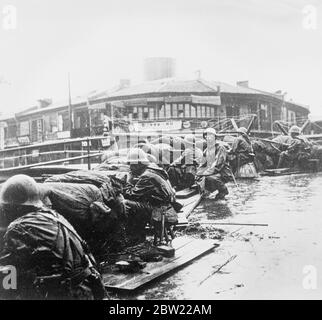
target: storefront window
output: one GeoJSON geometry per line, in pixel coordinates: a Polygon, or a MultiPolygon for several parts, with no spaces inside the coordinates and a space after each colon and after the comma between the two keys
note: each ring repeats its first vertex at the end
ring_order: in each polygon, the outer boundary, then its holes
{"type": "Polygon", "coordinates": [[[185,104],[184,107],[184,116],[187,118],[191,117],[190,116],[190,105],[189,104],[185,104]]]}
{"type": "Polygon", "coordinates": [[[104,112],[101,111],[103,110],[97,110],[93,109],[95,110],[91,110],[91,115],[90,113],[91,119],[91,126],[93,127],[102,126],[104,121],[104,112]]]}
{"type": "Polygon", "coordinates": [[[159,108],[159,118],[162,119],[164,118],[165,114],[165,109],[164,105],[161,105],[159,108]]]}
{"type": "Polygon", "coordinates": [[[261,117],[262,119],[266,119],[268,116],[268,106],[265,104],[261,104],[260,108],[261,112],[261,117]]]}
{"type": "Polygon", "coordinates": [[[170,104],[166,104],[165,107],[165,117],[167,118],[171,118],[171,105],[170,104]]]}
{"type": "Polygon", "coordinates": [[[141,120],[143,119],[143,108],[141,107],[136,108],[138,109],[138,119],[141,120]]]}
{"type": "Polygon", "coordinates": [[[20,127],[19,134],[20,136],[24,136],[29,135],[30,131],[29,126],[29,121],[22,121],[22,123],[21,121],[19,125],[20,127]]]}
{"type": "Polygon", "coordinates": [[[154,107],[150,107],[149,110],[149,118],[152,120],[156,119],[155,118],[155,108],[154,107]]]}
{"type": "Polygon", "coordinates": [[[191,117],[193,118],[197,117],[196,110],[196,106],[191,105],[191,117]]]}
{"type": "Polygon", "coordinates": [[[145,120],[149,119],[149,108],[147,107],[142,108],[143,110],[143,120],[145,120]]]}
{"type": "Polygon", "coordinates": [[[184,117],[184,113],[183,104],[179,104],[178,107],[178,118],[183,118],[184,117]]]}
{"type": "Polygon", "coordinates": [[[295,124],[296,122],[296,116],[295,112],[288,110],[288,119],[287,119],[291,124],[295,124]]]}
{"type": "Polygon", "coordinates": [[[6,127],[5,136],[7,138],[16,138],[17,134],[17,126],[15,125],[8,125],[7,129],[6,127]]]}
{"type": "Polygon", "coordinates": [[[196,108],[197,112],[197,118],[201,118],[201,106],[199,105],[198,104],[196,108]]]}
{"type": "Polygon", "coordinates": [[[176,104],[172,104],[172,114],[173,118],[177,118],[178,116],[178,105],[176,104]]]}
{"type": "Polygon", "coordinates": [[[207,117],[206,116],[205,106],[202,106],[201,109],[201,117],[203,118],[207,117]]]}
{"type": "Polygon", "coordinates": [[[87,109],[81,109],[83,110],[78,110],[74,112],[74,129],[78,129],[88,127],[88,113],[87,109]]]}
{"type": "Polygon", "coordinates": [[[132,115],[133,119],[137,119],[138,117],[138,112],[137,107],[133,107],[133,114],[132,115]]]}

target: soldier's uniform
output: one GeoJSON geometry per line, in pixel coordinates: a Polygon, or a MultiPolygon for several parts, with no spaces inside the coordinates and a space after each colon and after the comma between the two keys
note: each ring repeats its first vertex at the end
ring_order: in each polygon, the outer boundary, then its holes
{"type": "Polygon", "coordinates": [[[247,130],[244,128],[239,128],[239,132],[241,133],[234,141],[231,152],[237,156],[238,160],[238,166],[243,166],[243,165],[254,161],[254,153],[252,145],[247,134],[247,130]]]}
{"type": "MultiPolygon", "coordinates": [[[[228,194],[228,190],[225,184],[227,182],[231,179],[231,173],[227,157],[228,152],[225,146],[221,142],[217,141],[212,145],[208,143],[207,148],[204,153],[204,160],[197,173],[199,177],[199,184],[201,189],[211,193],[218,190],[218,193],[216,197],[216,200],[224,199],[226,194],[228,194]]],[[[216,135],[214,128],[213,133],[208,129],[211,135],[216,135]]]]}
{"type": "Polygon", "coordinates": [[[13,265],[17,270],[17,290],[2,290],[1,294],[6,298],[17,299],[101,299],[105,297],[104,287],[94,259],[88,251],[86,244],[67,220],[53,210],[46,208],[40,200],[40,192],[36,183],[32,178],[22,175],[18,175],[8,179],[2,187],[0,196],[1,204],[1,227],[6,229],[1,250],[1,265],[13,265]]]}
{"type": "Polygon", "coordinates": [[[5,257],[3,261],[7,265],[14,265],[17,269],[17,281],[18,289],[8,293],[14,298],[25,299],[103,299],[105,294],[100,275],[95,267],[95,262],[87,250],[86,244],[79,236],[70,224],[60,215],[52,210],[42,208],[36,209],[28,213],[12,222],[8,227],[4,237],[4,247],[1,256],[5,257]]]}
{"type": "Polygon", "coordinates": [[[169,178],[172,185],[177,188],[182,189],[191,187],[195,182],[195,178],[198,167],[202,161],[203,153],[201,149],[197,147],[194,141],[194,135],[186,135],[185,140],[185,149],[182,153],[180,157],[175,160],[171,165],[168,170],[169,178]]]}
{"type": "Polygon", "coordinates": [[[311,144],[305,137],[300,135],[300,129],[296,125],[290,128],[290,132],[292,139],[290,144],[286,151],[281,152],[278,164],[278,168],[282,168],[286,166],[293,167],[297,165],[301,168],[306,169],[307,161],[310,157],[311,151],[311,144]]]}
{"type": "Polygon", "coordinates": [[[148,222],[160,222],[162,214],[165,214],[166,222],[170,224],[175,224],[177,220],[175,193],[168,179],[167,173],[162,169],[148,162],[142,150],[138,149],[139,150],[132,150],[128,158],[130,164],[134,160],[135,156],[139,156],[139,161],[142,167],[141,171],[136,181],[131,188],[128,189],[125,195],[125,203],[127,215],[127,222],[128,234],[132,235],[133,239],[139,242],[145,240],[145,227],[148,222]]]}

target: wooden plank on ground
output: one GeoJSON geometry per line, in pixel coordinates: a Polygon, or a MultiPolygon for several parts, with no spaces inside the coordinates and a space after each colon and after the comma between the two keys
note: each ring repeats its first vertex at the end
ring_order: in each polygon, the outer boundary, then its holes
{"type": "Polygon", "coordinates": [[[280,169],[269,169],[265,170],[265,173],[270,176],[278,176],[289,175],[294,174],[305,173],[304,171],[296,170],[292,170],[288,168],[282,168],[280,169]]]}
{"type": "Polygon", "coordinates": [[[147,263],[147,265],[140,273],[132,274],[127,274],[115,271],[109,273],[103,274],[103,278],[104,284],[107,288],[112,289],[124,290],[131,291],[135,290],[156,279],[183,266],[218,246],[213,240],[189,239],[182,239],[178,238],[173,241],[173,247],[176,249],[175,256],[171,258],[165,258],[160,262],[153,262],[147,263]],[[178,242],[181,245],[178,247],[178,242]]]}

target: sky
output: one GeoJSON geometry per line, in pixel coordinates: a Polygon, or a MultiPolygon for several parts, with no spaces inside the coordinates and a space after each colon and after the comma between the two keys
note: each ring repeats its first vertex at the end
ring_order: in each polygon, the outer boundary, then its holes
{"type": "Polygon", "coordinates": [[[287,93],[286,98],[310,106],[312,119],[322,117],[322,2],[318,0],[151,0],[0,0],[0,113],[16,112],[35,105],[39,98],[52,98],[54,102],[68,99],[68,73],[70,73],[72,96],[83,95],[91,91],[109,89],[118,84],[121,78],[130,78],[132,83],[143,82],[143,62],[146,57],[167,56],[176,58],[176,75],[181,78],[194,79],[199,69],[203,79],[234,83],[241,80],[248,80],[251,87],[272,92],[279,90],[287,93]],[[11,29],[7,29],[8,15],[6,9],[9,4],[16,9],[16,25],[11,29]]]}

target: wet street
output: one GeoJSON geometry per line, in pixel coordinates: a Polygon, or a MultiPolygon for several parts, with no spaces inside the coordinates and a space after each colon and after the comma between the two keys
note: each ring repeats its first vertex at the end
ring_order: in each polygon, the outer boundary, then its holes
{"type": "MultiPolygon", "coordinates": [[[[202,238],[209,237],[220,244],[220,247],[169,276],[155,282],[148,287],[127,298],[138,299],[296,299],[311,299],[322,298],[322,233],[322,203],[321,199],[322,181],[322,174],[307,174],[301,175],[274,177],[264,177],[256,181],[239,182],[238,189],[234,184],[229,184],[230,194],[225,202],[215,202],[211,199],[205,199],[190,217],[191,221],[206,222],[200,226],[203,228],[191,236],[202,238]],[[268,224],[268,226],[210,225],[209,222],[222,223],[235,223],[268,224]],[[222,240],[212,236],[214,234],[224,234],[222,240]],[[222,229],[225,233],[214,233],[215,228],[222,229]],[[220,266],[231,259],[231,261],[219,270],[220,266]]],[[[114,298],[122,298],[122,296],[112,294],[114,298]]]]}

